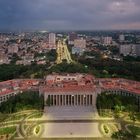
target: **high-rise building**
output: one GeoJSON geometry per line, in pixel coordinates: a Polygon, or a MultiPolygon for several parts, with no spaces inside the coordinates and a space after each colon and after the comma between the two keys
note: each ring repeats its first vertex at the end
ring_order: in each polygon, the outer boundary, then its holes
{"type": "Polygon", "coordinates": [[[111,45],[112,43],[112,37],[104,37],[103,40],[103,44],[106,45],[111,45]]]}
{"type": "Polygon", "coordinates": [[[74,40],[74,47],[83,48],[85,49],[86,47],[86,40],[82,38],[74,40]]]}
{"type": "Polygon", "coordinates": [[[122,42],[126,41],[125,40],[125,35],[121,34],[119,37],[119,41],[122,42]]]}
{"type": "Polygon", "coordinates": [[[3,64],[9,64],[10,62],[7,55],[3,52],[2,53],[0,49],[0,65],[3,64]]]}
{"type": "Polygon", "coordinates": [[[135,45],[135,52],[136,56],[140,56],[140,45],[135,45]]]}
{"type": "Polygon", "coordinates": [[[77,34],[74,32],[73,32],[69,34],[69,39],[68,43],[71,45],[74,45],[74,40],[78,39],[77,38],[77,34]]]}
{"type": "Polygon", "coordinates": [[[120,45],[120,54],[123,54],[125,56],[130,55],[132,48],[131,50],[131,45],[120,45]]]}
{"type": "Polygon", "coordinates": [[[140,45],[131,44],[128,44],[124,45],[120,45],[120,54],[123,54],[125,56],[129,55],[134,56],[140,56],[140,45]]]}
{"type": "Polygon", "coordinates": [[[13,44],[13,45],[8,46],[8,53],[11,54],[18,53],[18,51],[19,49],[17,44],[13,44]]]}
{"type": "Polygon", "coordinates": [[[52,49],[56,49],[56,37],[55,33],[49,33],[49,48],[52,49]]]}
{"type": "Polygon", "coordinates": [[[74,40],[74,47],[72,49],[72,54],[79,54],[79,55],[83,54],[84,50],[85,52],[86,44],[86,40],[82,38],[74,40]]]}

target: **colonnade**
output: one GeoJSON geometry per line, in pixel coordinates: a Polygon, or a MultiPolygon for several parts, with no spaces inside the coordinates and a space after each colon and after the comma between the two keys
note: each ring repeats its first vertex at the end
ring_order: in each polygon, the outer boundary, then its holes
{"type": "Polygon", "coordinates": [[[88,95],[83,95],[79,94],[81,95],[48,95],[46,102],[46,105],[51,106],[87,106],[95,104],[93,103],[94,101],[94,96],[90,94],[88,95]]]}

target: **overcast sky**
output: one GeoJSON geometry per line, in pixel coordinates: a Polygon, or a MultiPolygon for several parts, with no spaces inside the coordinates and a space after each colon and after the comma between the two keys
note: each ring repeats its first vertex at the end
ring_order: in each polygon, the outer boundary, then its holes
{"type": "Polygon", "coordinates": [[[67,30],[85,30],[89,29],[93,30],[106,29],[140,29],[140,0],[0,0],[0,30],[4,29],[11,30],[67,30]]]}

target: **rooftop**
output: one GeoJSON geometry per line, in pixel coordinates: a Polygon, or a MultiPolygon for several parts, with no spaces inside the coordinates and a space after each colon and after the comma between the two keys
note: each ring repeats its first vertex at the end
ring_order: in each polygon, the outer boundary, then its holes
{"type": "Polygon", "coordinates": [[[29,89],[33,87],[37,87],[39,84],[40,79],[12,79],[14,80],[3,81],[5,82],[0,82],[0,95],[2,95],[9,94],[18,90],[21,91],[29,89]]]}
{"type": "Polygon", "coordinates": [[[95,78],[94,76],[87,74],[82,74],[76,73],[78,74],[65,74],[61,75],[57,74],[48,75],[45,80],[37,79],[15,79],[2,82],[0,82],[0,95],[3,95],[8,94],[15,91],[22,91],[30,89],[36,89],[40,88],[40,89],[43,93],[48,92],[53,92],[57,93],[61,92],[92,92],[99,88],[106,90],[123,90],[137,94],[139,94],[140,96],[140,82],[130,80],[119,78],[95,78]],[[43,84],[39,84],[42,83],[39,81],[43,81],[43,84]]]}

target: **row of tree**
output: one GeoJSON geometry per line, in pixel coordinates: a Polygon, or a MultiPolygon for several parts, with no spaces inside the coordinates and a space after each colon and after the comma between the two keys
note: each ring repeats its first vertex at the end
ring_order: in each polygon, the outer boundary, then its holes
{"type": "Polygon", "coordinates": [[[20,65],[8,64],[10,65],[2,64],[4,65],[0,65],[0,81],[3,81],[16,78],[30,78],[33,74],[34,78],[43,78],[45,71],[46,73],[46,67],[47,69],[48,65],[39,65],[33,64],[29,66],[20,65]]]}
{"type": "Polygon", "coordinates": [[[43,96],[40,96],[38,92],[30,91],[22,93],[21,93],[15,96],[10,97],[7,101],[2,103],[0,106],[0,112],[3,113],[13,113],[24,110],[31,109],[36,109],[40,110],[43,109],[44,105],[44,100],[43,96]]]}
{"type": "Polygon", "coordinates": [[[80,58],[79,61],[81,64],[85,64],[86,65],[93,71],[94,71],[94,74],[99,77],[113,77],[115,74],[115,77],[119,77],[128,78],[134,80],[139,80],[140,82],[140,63],[138,62],[130,62],[122,61],[118,61],[107,59],[97,59],[99,60],[93,59],[88,59],[80,58]],[[103,70],[107,71],[107,74],[102,72],[105,71],[103,70]]]}
{"type": "Polygon", "coordinates": [[[56,65],[55,65],[52,67],[50,67],[52,68],[48,70],[48,73],[56,72],[59,73],[77,73],[75,72],[84,73],[88,73],[89,71],[85,66],[77,63],[74,63],[68,64],[64,61],[63,63],[56,65]]]}
{"type": "Polygon", "coordinates": [[[132,110],[137,111],[138,110],[138,106],[136,101],[137,101],[135,97],[131,97],[123,95],[119,95],[107,93],[105,92],[106,93],[99,94],[97,98],[97,105],[96,103],[98,111],[100,112],[100,110],[104,110],[106,109],[110,110],[114,111],[113,110],[117,112],[122,111],[129,111],[129,113],[131,109],[132,110]]]}

